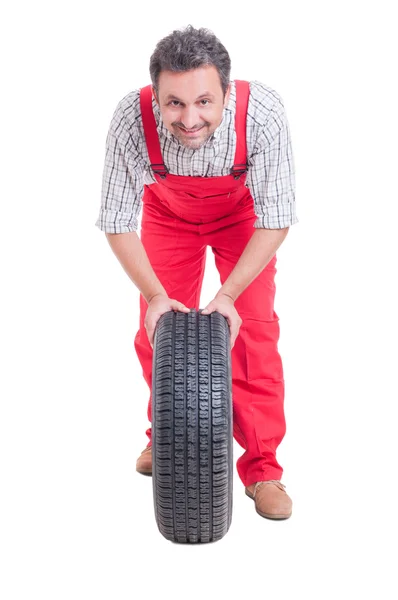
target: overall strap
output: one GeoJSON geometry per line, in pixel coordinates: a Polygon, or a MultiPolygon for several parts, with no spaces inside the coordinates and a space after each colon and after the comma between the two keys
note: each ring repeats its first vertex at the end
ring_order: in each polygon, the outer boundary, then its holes
{"type": "Polygon", "coordinates": [[[236,106],[235,121],[236,143],[236,149],[233,167],[231,169],[231,174],[237,179],[244,173],[246,172],[248,167],[247,158],[246,131],[246,122],[249,97],[250,90],[248,81],[240,80],[235,80],[236,92],[236,106]]]}
{"type": "Polygon", "coordinates": [[[163,162],[163,160],[156,123],[152,107],[152,86],[148,85],[140,90],[140,105],[147,148],[152,170],[162,178],[165,178],[168,171],[163,162]]]}
{"type": "MultiPolygon", "coordinates": [[[[247,170],[246,121],[249,96],[249,82],[241,80],[235,80],[236,94],[235,128],[236,136],[236,148],[233,167],[231,169],[231,173],[235,179],[239,179],[247,170]]],[[[165,178],[168,171],[163,161],[157,129],[156,123],[152,108],[152,86],[148,85],[140,90],[140,105],[147,148],[152,170],[162,178],[165,178]]]]}

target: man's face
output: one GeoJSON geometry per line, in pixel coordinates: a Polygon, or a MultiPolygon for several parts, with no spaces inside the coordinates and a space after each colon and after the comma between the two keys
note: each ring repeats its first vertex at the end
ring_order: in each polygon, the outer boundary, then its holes
{"type": "Polygon", "coordinates": [[[167,129],[187,148],[198,149],[205,143],[222,121],[223,109],[227,106],[230,93],[230,84],[224,99],[219,75],[215,67],[211,65],[202,67],[181,73],[168,71],[161,71],[158,84],[158,96],[153,92],[156,101],[159,106],[162,119],[167,129]]]}

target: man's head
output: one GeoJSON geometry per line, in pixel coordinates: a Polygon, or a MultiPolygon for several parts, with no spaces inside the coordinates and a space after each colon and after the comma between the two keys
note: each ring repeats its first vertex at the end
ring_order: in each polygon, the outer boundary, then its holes
{"type": "Polygon", "coordinates": [[[189,26],[183,30],[175,30],[168,36],[159,41],[150,60],[150,72],[154,96],[159,106],[163,122],[168,130],[185,146],[194,149],[200,148],[212,134],[222,121],[223,109],[228,104],[230,91],[230,74],[231,64],[229,55],[225,48],[212,32],[206,29],[196,29],[189,26]]]}

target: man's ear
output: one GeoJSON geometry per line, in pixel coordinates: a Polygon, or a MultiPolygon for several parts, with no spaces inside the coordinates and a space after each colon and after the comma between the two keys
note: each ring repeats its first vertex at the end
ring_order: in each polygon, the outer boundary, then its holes
{"type": "Polygon", "coordinates": [[[224,108],[228,106],[230,96],[231,88],[231,83],[229,83],[227,87],[227,88],[224,100],[224,108]]]}
{"type": "Polygon", "coordinates": [[[152,87],[152,93],[154,97],[157,104],[159,105],[159,101],[157,97],[156,92],[153,86],[152,87]]]}

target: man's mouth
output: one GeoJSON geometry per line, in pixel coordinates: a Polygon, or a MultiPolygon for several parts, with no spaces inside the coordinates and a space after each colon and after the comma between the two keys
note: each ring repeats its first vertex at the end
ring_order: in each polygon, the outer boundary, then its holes
{"type": "Polygon", "coordinates": [[[193,135],[199,132],[204,126],[201,127],[194,130],[187,130],[181,127],[178,128],[186,135],[193,135]]]}

